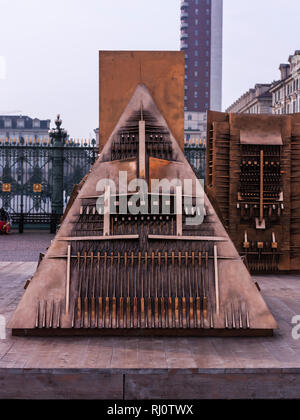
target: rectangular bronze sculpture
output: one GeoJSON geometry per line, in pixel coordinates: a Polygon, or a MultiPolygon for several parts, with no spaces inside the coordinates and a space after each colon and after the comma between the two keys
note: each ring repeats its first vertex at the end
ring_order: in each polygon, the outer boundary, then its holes
{"type": "Polygon", "coordinates": [[[300,214],[300,184],[299,179],[300,157],[300,115],[265,115],[231,114],[209,112],[207,130],[207,191],[238,251],[244,258],[249,269],[254,272],[266,272],[300,270],[300,232],[299,228],[300,214]]]}

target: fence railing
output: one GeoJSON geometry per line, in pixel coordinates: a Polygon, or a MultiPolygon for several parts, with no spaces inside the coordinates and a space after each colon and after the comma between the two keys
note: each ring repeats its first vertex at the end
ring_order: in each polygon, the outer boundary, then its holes
{"type": "MultiPolygon", "coordinates": [[[[55,225],[59,216],[53,210],[53,183],[54,159],[61,158],[63,169],[63,207],[65,207],[71,195],[74,185],[80,182],[96,159],[98,151],[95,146],[96,141],[66,139],[60,147],[52,140],[48,138],[20,138],[0,138],[0,206],[9,212],[14,223],[19,225],[19,232],[23,231],[24,224],[50,224],[51,230],[55,230],[55,225]]],[[[184,152],[187,159],[190,163],[199,179],[205,179],[206,145],[202,142],[185,141],[184,152]]]]}
{"type": "Polygon", "coordinates": [[[11,138],[9,139],[0,139],[0,206],[10,213],[13,222],[20,224],[18,229],[22,232],[24,223],[50,223],[53,218],[52,198],[53,192],[53,174],[54,168],[53,164],[54,158],[57,153],[61,156],[63,167],[63,204],[65,207],[75,184],[79,183],[96,159],[97,151],[95,147],[95,139],[89,142],[83,141],[66,140],[62,146],[56,146],[49,138],[42,139],[24,138],[18,139],[11,138]]]}

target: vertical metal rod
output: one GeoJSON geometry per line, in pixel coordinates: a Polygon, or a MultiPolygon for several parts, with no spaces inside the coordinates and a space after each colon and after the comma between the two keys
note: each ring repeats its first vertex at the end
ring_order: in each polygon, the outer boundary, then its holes
{"type": "Polygon", "coordinates": [[[61,308],[61,304],[59,300],[58,305],[57,320],[57,328],[60,328],[60,322],[61,308]]]}
{"type": "Polygon", "coordinates": [[[127,255],[125,252],[124,257],[124,271],[123,269],[121,273],[120,290],[120,307],[119,312],[120,324],[119,322],[120,328],[124,328],[124,306],[123,287],[123,282],[125,286],[125,284],[127,265],[127,255]],[[123,280],[123,275],[124,277],[124,283],[123,280]]]}
{"type": "Polygon", "coordinates": [[[105,307],[105,326],[109,328],[110,326],[110,299],[109,294],[110,290],[110,280],[112,268],[113,256],[113,251],[110,256],[111,260],[110,270],[106,270],[107,274],[106,283],[106,288],[105,307]]]}
{"type": "MultiPolygon", "coordinates": [[[[141,289],[141,302],[140,300],[141,306],[141,328],[145,328],[145,308],[144,289],[144,283],[143,268],[142,270],[141,289]]],[[[147,265],[148,255],[146,251],[144,257],[145,276],[147,276],[147,265]]]]}
{"type": "Polygon", "coordinates": [[[71,245],[68,245],[67,250],[67,264],[66,283],[66,301],[65,312],[67,316],[69,313],[70,294],[70,274],[71,256],[71,245]]]}
{"type": "MultiPolygon", "coordinates": [[[[175,320],[175,327],[178,328],[179,328],[180,324],[179,313],[179,305],[178,290],[178,286],[181,273],[180,270],[180,264],[179,255],[178,258],[178,270],[176,270],[175,279],[175,300],[174,304],[175,320]]],[[[172,253],[172,262],[173,268],[175,265],[175,255],[173,251],[172,253]]],[[[175,273],[175,268],[174,271],[175,273]]]]}
{"type": "Polygon", "coordinates": [[[147,313],[148,328],[152,328],[152,304],[151,295],[152,285],[154,273],[154,252],[152,252],[151,257],[151,273],[149,277],[148,288],[148,300],[147,304],[148,314],[147,313]]]}
{"type": "MultiPolygon", "coordinates": [[[[168,265],[167,267],[168,285],[168,325],[166,325],[170,328],[174,327],[173,326],[173,322],[172,303],[172,296],[171,279],[171,275],[168,269],[168,265]]],[[[171,273],[175,275],[174,258],[174,252],[172,252],[171,255],[171,273]]],[[[176,282],[176,277],[175,280],[176,282]]]]}
{"type": "Polygon", "coordinates": [[[264,152],[262,149],[260,152],[260,218],[259,220],[261,224],[263,220],[263,202],[264,184],[263,180],[264,168],[264,152]]]}
{"type": "Polygon", "coordinates": [[[81,318],[81,299],[82,281],[82,275],[80,267],[80,262],[81,256],[80,252],[77,253],[78,265],[78,279],[79,283],[78,290],[77,309],[77,316],[79,322],[81,318]]]}
{"type": "Polygon", "coordinates": [[[104,236],[108,236],[110,233],[110,204],[111,196],[110,198],[111,193],[110,186],[105,186],[104,204],[104,208],[103,227],[103,234],[104,236]]]}
{"type": "Polygon", "coordinates": [[[217,249],[217,245],[214,245],[214,263],[215,281],[215,290],[216,308],[216,315],[219,316],[220,305],[219,300],[219,286],[218,267],[218,260],[217,249]]]}
{"type": "Polygon", "coordinates": [[[155,327],[158,328],[159,326],[159,301],[158,297],[159,281],[161,261],[161,254],[162,253],[158,252],[158,260],[157,273],[155,285],[155,297],[154,301],[155,313],[155,327]]]}
{"type": "MultiPolygon", "coordinates": [[[[89,282],[89,274],[85,273],[86,284],[86,288],[84,302],[84,322],[89,322],[89,309],[88,300],[89,282]]],[[[91,252],[91,261],[90,265],[92,265],[93,256],[93,252],[91,252]]]]}
{"type": "Polygon", "coordinates": [[[166,328],[166,314],[165,307],[164,288],[164,278],[168,276],[168,254],[169,253],[165,252],[165,270],[166,276],[162,275],[161,276],[161,324],[162,328],[166,328]]]}
{"type": "Polygon", "coordinates": [[[50,308],[49,326],[49,328],[52,328],[53,326],[53,322],[54,306],[54,300],[52,300],[50,308]]]}
{"type": "Polygon", "coordinates": [[[191,279],[191,275],[195,274],[194,273],[195,254],[196,253],[192,252],[192,267],[190,271],[189,282],[190,295],[189,304],[190,314],[189,318],[190,322],[190,328],[194,328],[194,303],[193,292],[194,288],[192,288],[192,284],[191,284],[193,279],[191,279]]]}
{"type": "Polygon", "coordinates": [[[100,264],[101,262],[101,255],[99,251],[97,254],[97,267],[99,279],[99,287],[98,306],[98,327],[102,328],[103,326],[103,299],[102,295],[103,285],[101,270],[100,264]]]}
{"type": "Polygon", "coordinates": [[[145,178],[146,174],[146,162],[145,153],[146,149],[145,132],[145,121],[139,121],[139,177],[141,178],[145,178]]]}
{"type": "Polygon", "coordinates": [[[39,322],[40,314],[39,316],[40,308],[40,303],[38,300],[37,304],[36,319],[35,327],[38,328],[39,326],[39,322]]]}
{"type": "Polygon", "coordinates": [[[116,295],[116,276],[114,272],[114,255],[112,251],[111,256],[111,279],[113,288],[112,295],[112,328],[116,328],[117,326],[117,314],[116,295]]]}
{"type": "MultiPolygon", "coordinates": [[[[93,280],[92,290],[91,307],[91,320],[93,324],[95,324],[96,318],[96,311],[95,296],[96,278],[96,267],[95,269],[93,265],[93,270],[91,273],[93,280]]],[[[97,269],[98,267],[98,255],[97,257],[97,269]]]]}
{"type": "MultiPolygon", "coordinates": [[[[185,291],[185,275],[183,274],[181,279],[182,283],[182,322],[183,328],[187,328],[187,309],[185,291]]],[[[186,270],[185,271],[187,276],[187,269],[188,271],[187,264],[188,264],[187,253],[185,255],[185,262],[186,262],[185,266],[186,270]]]]}
{"type": "MultiPolygon", "coordinates": [[[[129,267],[127,270],[127,291],[126,308],[126,320],[127,328],[130,328],[131,326],[131,315],[130,298],[130,276],[129,267]]],[[[125,253],[126,255],[126,260],[127,258],[127,253],[125,253]]]]}
{"type": "Polygon", "coordinates": [[[176,235],[178,236],[182,236],[182,187],[180,186],[176,186],[176,235]]]}
{"type": "Polygon", "coordinates": [[[202,255],[200,250],[198,253],[198,258],[199,274],[200,278],[197,277],[196,281],[197,281],[196,289],[197,289],[196,305],[197,323],[197,327],[200,328],[201,328],[201,300],[199,291],[200,289],[200,283],[202,275],[202,255]]]}
{"type": "Polygon", "coordinates": [[[137,274],[135,269],[134,278],[134,328],[137,328],[138,326],[138,315],[137,298],[137,278],[138,276],[138,281],[140,281],[140,277],[141,259],[141,252],[138,252],[138,270],[137,274]]]}

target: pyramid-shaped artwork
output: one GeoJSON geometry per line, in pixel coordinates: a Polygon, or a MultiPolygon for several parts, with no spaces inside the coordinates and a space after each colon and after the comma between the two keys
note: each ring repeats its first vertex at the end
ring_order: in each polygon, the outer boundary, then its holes
{"type": "Polygon", "coordinates": [[[46,255],[40,264],[9,324],[14,335],[229,335],[270,335],[276,327],[276,323],[204,192],[202,187],[146,87],[139,84],[123,114],[65,217],[46,255]]]}

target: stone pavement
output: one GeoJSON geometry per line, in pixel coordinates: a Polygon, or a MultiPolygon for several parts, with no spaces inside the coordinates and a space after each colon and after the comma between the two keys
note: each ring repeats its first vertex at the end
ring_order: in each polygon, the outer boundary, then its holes
{"type": "MultiPolygon", "coordinates": [[[[198,338],[180,337],[176,338],[160,337],[153,338],[133,337],[11,337],[10,329],[6,331],[6,339],[0,340],[0,398],[71,398],[130,399],[243,398],[300,398],[300,340],[293,339],[291,318],[296,314],[300,314],[300,275],[295,275],[256,276],[264,297],[279,326],[273,337],[249,338],[218,338],[202,337],[198,338]]],[[[34,272],[36,264],[29,262],[5,263],[0,263],[0,313],[8,319],[14,310],[24,292],[23,287],[26,279],[34,272]]]]}
{"type": "Polygon", "coordinates": [[[21,234],[14,230],[8,235],[0,235],[0,262],[7,261],[38,261],[39,256],[40,252],[44,253],[49,246],[54,236],[53,234],[50,234],[48,230],[26,230],[21,234]]]}

